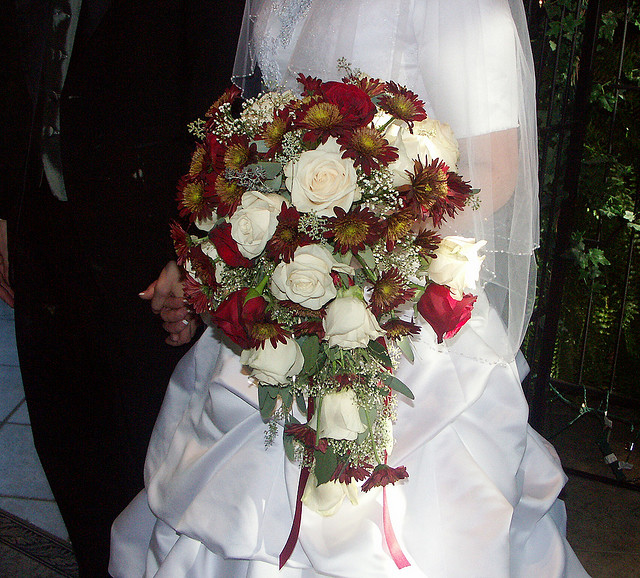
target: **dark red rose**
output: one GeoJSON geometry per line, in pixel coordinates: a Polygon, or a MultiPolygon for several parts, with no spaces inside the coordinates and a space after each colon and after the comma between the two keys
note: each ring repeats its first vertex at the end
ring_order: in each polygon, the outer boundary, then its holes
{"type": "Polygon", "coordinates": [[[477,297],[466,293],[461,300],[457,300],[452,297],[448,287],[437,284],[429,284],[416,306],[422,316],[436,332],[438,343],[442,343],[443,339],[447,339],[453,337],[470,318],[477,297]]]}
{"type": "Polygon", "coordinates": [[[235,267],[252,267],[254,263],[240,253],[237,243],[231,236],[231,223],[225,223],[209,232],[209,238],[214,245],[219,255],[228,266],[235,267]]]}
{"type": "Polygon", "coordinates": [[[333,81],[322,84],[322,91],[326,101],[336,105],[344,119],[343,124],[350,127],[363,126],[372,122],[377,110],[370,97],[360,88],[351,84],[333,81]]]}
{"type": "Polygon", "coordinates": [[[249,349],[257,346],[256,340],[250,336],[250,328],[253,322],[264,318],[267,303],[261,295],[254,297],[245,302],[249,288],[244,288],[230,294],[211,315],[212,321],[234,342],[244,349],[249,349]]]}

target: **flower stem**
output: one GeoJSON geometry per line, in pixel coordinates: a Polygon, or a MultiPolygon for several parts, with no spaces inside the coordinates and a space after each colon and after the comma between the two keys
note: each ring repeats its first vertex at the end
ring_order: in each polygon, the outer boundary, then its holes
{"type": "Polygon", "coordinates": [[[382,462],[379,457],[373,434],[373,429],[369,412],[365,410],[365,412],[367,423],[367,427],[368,427],[371,440],[371,444],[374,456],[378,464],[381,464],[382,462]]]}
{"type": "Polygon", "coordinates": [[[374,283],[375,283],[376,279],[376,277],[364,261],[364,260],[360,255],[356,254],[355,257],[362,267],[369,280],[374,283]]]}

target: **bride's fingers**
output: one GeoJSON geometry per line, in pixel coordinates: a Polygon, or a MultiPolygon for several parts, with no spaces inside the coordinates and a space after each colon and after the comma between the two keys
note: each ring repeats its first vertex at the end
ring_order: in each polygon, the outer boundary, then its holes
{"type": "Polygon", "coordinates": [[[193,314],[182,304],[180,308],[167,308],[163,309],[160,313],[162,320],[166,323],[174,323],[183,321],[185,319],[189,319],[193,318],[193,314]]]}
{"type": "Polygon", "coordinates": [[[200,323],[199,318],[190,318],[178,322],[166,323],[163,324],[163,328],[170,334],[165,341],[170,345],[181,345],[189,342],[194,336],[200,323]]]}

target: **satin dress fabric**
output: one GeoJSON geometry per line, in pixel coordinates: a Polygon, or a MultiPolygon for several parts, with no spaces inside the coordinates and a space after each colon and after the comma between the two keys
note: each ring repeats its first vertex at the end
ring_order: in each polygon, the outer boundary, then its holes
{"type": "Polygon", "coordinates": [[[304,507],[299,540],[288,564],[279,572],[278,559],[293,523],[299,468],[285,457],[279,430],[273,445],[265,446],[266,427],[257,410],[257,389],[243,372],[238,357],[210,328],[183,359],[174,373],[149,449],[146,466],[146,487],[113,524],[111,570],[114,577],[304,577],[311,576],[370,577],[587,577],[565,538],[565,509],[558,496],[566,480],[554,449],[527,425],[527,407],[519,381],[526,364],[504,363],[494,352],[496,342],[506,337],[496,314],[481,293],[471,320],[455,337],[439,345],[431,328],[425,325],[415,343],[415,363],[402,362],[397,374],[415,393],[415,402],[399,396],[394,435],[396,442],[388,463],[407,466],[410,478],[387,488],[388,507],[396,536],[411,566],[399,571],[385,547],[381,488],[360,494],[358,506],[346,500],[336,515],[326,518],[304,507]]]}

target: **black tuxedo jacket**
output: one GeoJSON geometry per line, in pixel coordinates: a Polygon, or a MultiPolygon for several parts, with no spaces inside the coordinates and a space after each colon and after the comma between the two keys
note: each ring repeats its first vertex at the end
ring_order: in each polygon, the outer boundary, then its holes
{"type": "MultiPolygon", "coordinates": [[[[154,278],[168,258],[173,255],[167,225],[175,213],[176,180],[186,169],[193,142],[185,126],[202,114],[229,84],[244,4],[241,0],[83,0],[79,24],[61,101],[61,141],[64,179],[79,243],[83,243],[99,282],[115,293],[138,291],[154,278]]],[[[5,214],[10,203],[18,241],[21,221],[33,217],[24,211],[24,197],[37,187],[42,174],[39,165],[37,103],[50,4],[45,0],[2,0],[3,37],[2,109],[2,187],[5,214]]]]}

